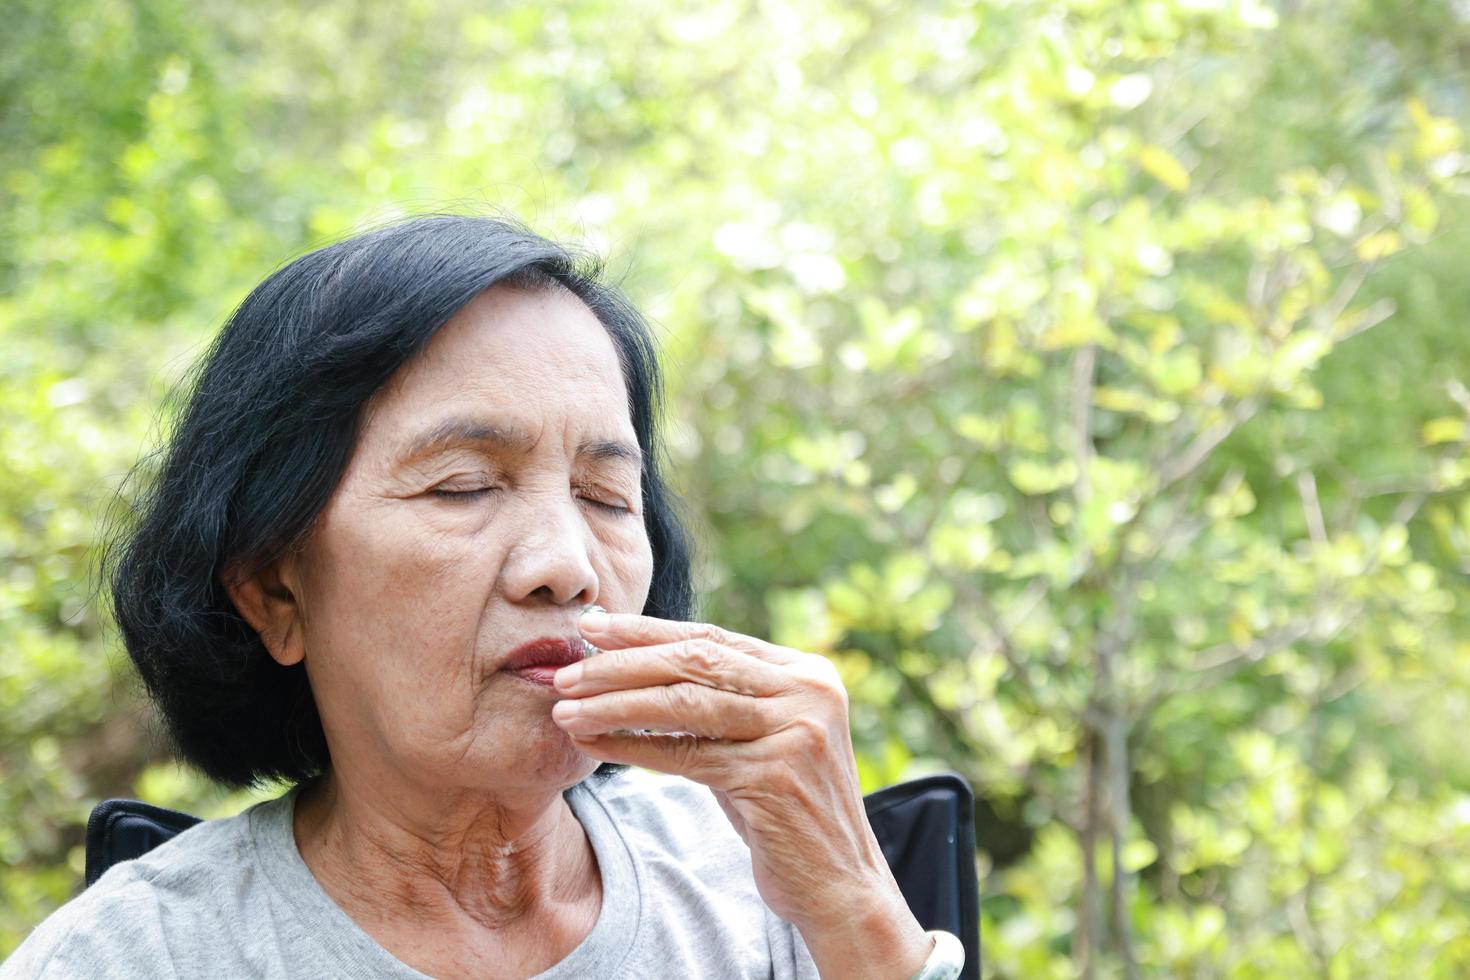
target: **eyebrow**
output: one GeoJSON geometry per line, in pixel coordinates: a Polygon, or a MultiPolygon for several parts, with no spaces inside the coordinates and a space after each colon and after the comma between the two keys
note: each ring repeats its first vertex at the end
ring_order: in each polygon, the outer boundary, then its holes
{"type": "MultiPolygon", "coordinates": [[[[529,452],[537,441],[524,429],[513,425],[494,423],[463,417],[451,417],[440,422],[408,443],[398,457],[404,460],[412,460],[442,449],[460,445],[478,445],[506,452],[529,452]]],[[[641,467],[643,458],[640,447],[620,440],[590,439],[582,442],[577,449],[577,456],[595,460],[624,460],[641,467]]]]}
{"type": "Polygon", "coordinates": [[[595,461],[610,460],[625,460],[641,468],[643,456],[638,447],[622,441],[612,440],[585,440],[578,446],[577,453],[578,457],[585,456],[595,461]]]}
{"type": "Polygon", "coordinates": [[[534,441],[528,432],[515,426],[496,424],[460,417],[451,417],[440,422],[408,443],[399,454],[400,459],[411,460],[448,447],[459,445],[482,445],[502,450],[526,452],[532,448],[534,441]]]}

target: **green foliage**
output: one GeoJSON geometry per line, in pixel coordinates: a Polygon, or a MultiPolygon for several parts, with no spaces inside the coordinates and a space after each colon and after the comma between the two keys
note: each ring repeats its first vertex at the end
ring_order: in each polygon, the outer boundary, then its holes
{"type": "Polygon", "coordinates": [[[169,763],[89,589],[94,546],[121,474],[157,438],[156,407],[235,300],[285,257],[378,218],[429,209],[503,207],[609,254],[632,296],[655,315],[669,357],[675,470],[703,523],[705,618],[832,657],[848,682],[864,789],[951,767],[977,786],[989,975],[1454,976],[1470,968],[1470,768],[1456,736],[1470,718],[1470,454],[1467,87],[1458,59],[1470,35],[1462,4],[1235,0],[792,3],[373,4],[340,0],[308,5],[18,0],[0,63],[0,855],[0,954],[77,887],[85,813],[104,795],[130,795],[215,816],[244,806],[169,763]]]}

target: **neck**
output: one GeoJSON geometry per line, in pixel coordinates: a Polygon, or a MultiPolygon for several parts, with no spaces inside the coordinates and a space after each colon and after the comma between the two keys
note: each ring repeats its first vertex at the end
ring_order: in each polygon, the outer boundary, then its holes
{"type": "Polygon", "coordinates": [[[600,907],[601,882],[590,842],[558,788],[535,797],[520,791],[500,797],[479,792],[451,792],[432,795],[365,793],[352,780],[329,773],[299,790],[293,826],[302,858],[326,891],[355,919],[410,919],[419,924],[510,931],[565,917],[571,909],[585,909],[591,898],[600,907]]]}

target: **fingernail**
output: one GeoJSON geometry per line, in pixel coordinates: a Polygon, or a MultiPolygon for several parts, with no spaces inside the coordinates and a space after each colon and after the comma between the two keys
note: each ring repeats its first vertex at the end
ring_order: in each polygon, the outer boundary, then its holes
{"type": "Polygon", "coordinates": [[[577,717],[582,707],[580,702],[575,700],[565,700],[557,702],[553,707],[552,714],[554,719],[558,721],[568,721],[577,717]]]}
{"type": "Polygon", "coordinates": [[[609,620],[607,612],[600,607],[594,606],[583,612],[578,621],[579,629],[595,631],[607,630],[609,620]]]}
{"type": "Polygon", "coordinates": [[[557,687],[566,688],[572,687],[580,682],[583,672],[582,664],[571,664],[558,669],[554,675],[554,683],[557,687]]]}

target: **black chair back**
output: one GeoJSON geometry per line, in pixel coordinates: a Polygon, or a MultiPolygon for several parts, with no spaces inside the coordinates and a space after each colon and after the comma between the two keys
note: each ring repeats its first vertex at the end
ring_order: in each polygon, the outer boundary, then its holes
{"type": "Polygon", "coordinates": [[[915,779],[868,794],[864,799],[868,820],[912,913],[926,929],[943,929],[958,935],[966,951],[966,961],[961,980],[979,980],[981,960],[973,794],[967,782],[957,774],[945,773],[915,779]]]}
{"type": "Polygon", "coordinates": [[[139,857],[200,821],[199,817],[130,799],[107,799],[95,806],[89,817],[86,833],[85,884],[88,888],[113,865],[139,857]]]}

